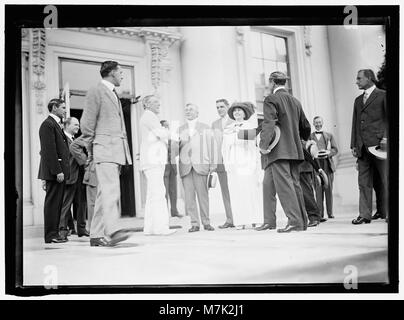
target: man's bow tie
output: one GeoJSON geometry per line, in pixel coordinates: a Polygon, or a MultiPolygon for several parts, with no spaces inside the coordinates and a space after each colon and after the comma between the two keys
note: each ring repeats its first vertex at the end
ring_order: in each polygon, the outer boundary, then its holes
{"type": "Polygon", "coordinates": [[[324,132],[320,131],[316,131],[315,133],[318,134],[322,134],[324,132]]]}

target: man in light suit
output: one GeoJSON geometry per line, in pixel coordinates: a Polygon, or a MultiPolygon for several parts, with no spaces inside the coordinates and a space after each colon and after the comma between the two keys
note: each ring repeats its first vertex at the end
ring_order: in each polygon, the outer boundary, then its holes
{"type": "Polygon", "coordinates": [[[375,146],[380,146],[386,150],[387,142],[387,115],[386,94],[384,90],[379,89],[375,86],[376,78],[373,71],[369,69],[363,69],[358,72],[356,85],[365,92],[355,99],[352,124],[351,143],[352,154],[357,158],[358,170],[358,181],[360,194],[359,199],[359,216],[351,222],[356,225],[366,223],[370,223],[372,218],[372,210],[373,174],[375,170],[378,172],[380,180],[380,187],[379,192],[382,203],[383,212],[378,213],[384,218],[388,217],[387,202],[387,177],[386,160],[380,160],[368,151],[368,147],[375,146]]]}
{"type": "Polygon", "coordinates": [[[132,163],[120,100],[115,90],[115,86],[119,86],[123,78],[123,72],[118,63],[114,61],[104,61],[101,66],[100,72],[102,79],[100,83],[88,91],[81,121],[81,131],[90,157],[92,157],[96,167],[96,173],[98,182],[97,195],[95,203],[95,210],[90,232],[90,246],[113,246],[119,242],[124,241],[131,235],[131,231],[120,226],[119,220],[121,215],[120,208],[120,166],[132,163]],[[104,238],[104,228],[108,238],[104,238]]]}
{"type": "MultiPolygon", "coordinates": [[[[70,176],[65,182],[66,183],[64,195],[59,228],[61,237],[67,237],[68,231],[67,229],[69,216],[72,219],[71,207],[75,196],[81,186],[82,181],[79,181],[79,174],[80,166],[72,155],[69,160],[70,176]]],[[[69,148],[79,130],[79,120],[73,117],[69,117],[64,123],[65,128],[64,132],[67,138],[69,148]]],[[[88,232],[85,230],[86,225],[85,221],[86,217],[86,203],[78,205],[77,220],[77,232],[79,237],[85,236],[89,236],[88,232]]]]}
{"type": "Polygon", "coordinates": [[[66,109],[64,101],[60,99],[51,99],[48,105],[49,115],[40,126],[39,133],[41,149],[40,154],[41,155],[38,178],[45,181],[44,187],[46,192],[44,204],[44,233],[45,243],[60,243],[68,241],[59,235],[59,225],[65,187],[65,180],[69,178],[70,171],[69,168],[69,152],[67,139],[61,127],[63,118],[65,117],[66,109]]]}
{"type": "Polygon", "coordinates": [[[169,131],[161,126],[158,116],[160,112],[160,101],[155,95],[150,95],[143,98],[143,105],[145,110],[140,120],[141,145],[140,146],[140,170],[144,172],[147,180],[147,186],[144,219],[144,235],[168,235],[173,233],[177,230],[169,230],[169,220],[167,203],[165,199],[164,174],[165,166],[167,162],[167,147],[169,135],[169,131]]]}
{"type": "Polygon", "coordinates": [[[298,100],[288,93],[285,87],[287,77],[284,73],[277,71],[270,74],[269,81],[269,87],[271,94],[264,99],[264,117],[259,148],[262,155],[261,160],[265,174],[263,183],[264,201],[264,224],[255,229],[259,231],[276,228],[276,194],[278,194],[282,207],[288,219],[286,227],[277,231],[281,233],[296,231],[302,231],[307,229],[307,213],[305,208],[304,199],[299,177],[299,164],[303,162],[304,156],[301,139],[308,140],[311,130],[310,125],[298,100]],[[281,133],[279,141],[269,153],[268,148],[272,141],[275,131],[275,125],[279,126],[281,133]]]}
{"type": "Polygon", "coordinates": [[[323,124],[323,120],[320,116],[316,116],[313,120],[313,124],[315,128],[315,132],[311,133],[310,139],[316,142],[319,151],[325,150],[330,152],[323,157],[317,159],[319,165],[324,171],[327,175],[328,181],[328,188],[326,188],[322,185],[317,183],[316,186],[316,200],[321,214],[321,218],[325,217],[324,216],[324,194],[325,198],[328,218],[334,218],[333,211],[333,184],[335,168],[333,157],[338,154],[338,150],[336,142],[333,135],[328,132],[322,131],[323,124]]]}
{"type": "Polygon", "coordinates": [[[198,121],[198,107],[194,104],[188,103],[185,107],[185,113],[186,123],[179,128],[179,172],[183,183],[185,195],[185,206],[186,212],[191,218],[191,227],[188,232],[195,232],[200,230],[200,223],[195,195],[198,199],[201,220],[205,230],[212,231],[215,229],[210,225],[209,214],[209,202],[207,180],[209,173],[215,170],[216,166],[214,158],[214,138],[208,125],[198,121]]]}
{"type": "Polygon", "coordinates": [[[220,118],[213,122],[212,125],[213,133],[216,140],[217,146],[217,167],[216,171],[219,179],[221,190],[226,216],[226,220],[224,224],[218,227],[222,229],[234,227],[231,206],[229,191],[228,186],[228,180],[226,171],[223,162],[222,152],[223,130],[226,125],[231,123],[235,120],[230,119],[227,113],[229,106],[229,102],[225,99],[218,99],[216,102],[216,107],[220,118]]]}

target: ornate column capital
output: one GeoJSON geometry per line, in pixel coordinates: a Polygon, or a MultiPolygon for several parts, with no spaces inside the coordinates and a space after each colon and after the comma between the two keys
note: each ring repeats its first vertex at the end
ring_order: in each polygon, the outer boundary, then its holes
{"type": "Polygon", "coordinates": [[[168,74],[172,67],[169,57],[169,48],[173,43],[182,38],[182,37],[179,33],[167,32],[169,31],[153,28],[141,28],[138,35],[143,38],[146,44],[150,47],[151,57],[151,77],[152,85],[157,93],[160,87],[161,81],[168,82],[168,74]]]}

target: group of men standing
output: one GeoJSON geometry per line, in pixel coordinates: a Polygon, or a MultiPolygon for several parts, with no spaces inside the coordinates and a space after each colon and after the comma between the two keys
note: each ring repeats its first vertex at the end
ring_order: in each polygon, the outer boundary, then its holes
{"type": "MultiPolygon", "coordinates": [[[[120,223],[120,187],[119,178],[121,166],[132,162],[129,150],[121,103],[115,89],[123,79],[122,70],[116,61],[104,61],[100,71],[102,79],[99,84],[88,91],[85,108],[81,120],[81,136],[74,140],[79,128],[79,121],[74,118],[66,119],[63,131],[61,123],[66,114],[64,100],[52,99],[48,106],[50,115],[42,124],[39,132],[41,144],[41,160],[38,178],[43,180],[46,193],[44,209],[46,243],[66,242],[71,206],[75,197],[81,199],[77,216],[78,236],[90,236],[90,246],[112,246],[127,239],[134,230],[120,223]],[[89,211],[88,217],[90,229],[88,233],[85,227],[85,206],[89,211]],[[84,201],[83,182],[87,185],[87,200],[84,201]]],[[[333,218],[332,190],[335,167],[332,158],[339,152],[332,134],[322,131],[323,121],[321,117],[315,117],[313,121],[316,132],[311,133],[311,127],[299,101],[288,92],[285,86],[288,77],[281,72],[272,72],[269,78],[270,94],[264,100],[264,120],[255,132],[260,135],[261,164],[265,173],[263,181],[263,224],[255,229],[259,231],[276,228],[276,194],[288,219],[288,224],[277,232],[302,231],[325,220],[323,203],[325,195],[328,218],[333,218]],[[322,172],[322,184],[307,179],[309,188],[301,188],[301,165],[304,161],[309,162],[317,173],[322,172]],[[310,159],[305,150],[311,145],[308,141],[314,141],[318,149],[327,151],[323,159],[310,159]],[[318,207],[315,214],[307,214],[308,199],[315,199],[318,207]],[[269,151],[277,126],[281,129],[281,134],[275,147],[269,151]]],[[[191,102],[184,107],[185,124],[180,127],[176,138],[172,137],[167,129],[168,123],[161,123],[157,116],[160,110],[159,99],[153,95],[143,98],[144,113],[140,122],[142,141],[140,155],[141,170],[145,173],[148,184],[145,211],[145,234],[172,234],[168,224],[167,198],[171,200],[171,216],[181,217],[176,206],[176,167],[173,159],[179,155],[179,173],[184,186],[186,214],[191,218],[190,232],[199,231],[201,222],[205,230],[213,231],[209,218],[208,175],[214,171],[218,174],[227,221],[218,228],[234,228],[226,171],[221,158],[221,135],[229,119],[227,115],[228,103],[225,99],[216,100],[216,107],[220,118],[214,122],[211,127],[198,121],[199,107],[191,102]],[[200,216],[198,212],[196,196],[198,200],[200,216]],[[212,150],[212,146],[217,146],[218,150],[212,150]]],[[[370,70],[360,70],[357,79],[358,87],[366,91],[355,100],[351,144],[353,154],[358,160],[360,198],[359,217],[353,220],[353,224],[369,223],[371,219],[373,178],[376,173],[381,185],[378,195],[384,209],[372,218],[385,218],[387,214],[386,206],[387,188],[385,161],[378,159],[368,151],[368,147],[380,144],[386,146],[387,130],[385,92],[376,88],[374,73],[370,70]]]]}

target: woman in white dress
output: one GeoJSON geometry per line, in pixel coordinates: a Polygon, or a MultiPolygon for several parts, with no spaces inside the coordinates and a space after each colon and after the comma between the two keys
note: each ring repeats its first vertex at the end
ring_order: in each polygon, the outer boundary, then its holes
{"type": "Polygon", "coordinates": [[[262,190],[262,171],[260,165],[260,155],[256,144],[256,140],[243,140],[238,138],[237,134],[240,129],[245,130],[257,128],[257,121],[249,121],[254,112],[251,103],[243,103],[237,102],[232,104],[228,111],[228,115],[235,121],[224,128],[222,149],[223,161],[227,172],[230,197],[234,224],[237,229],[244,229],[246,225],[250,225],[255,226],[255,224],[262,223],[263,217],[262,190]]]}

